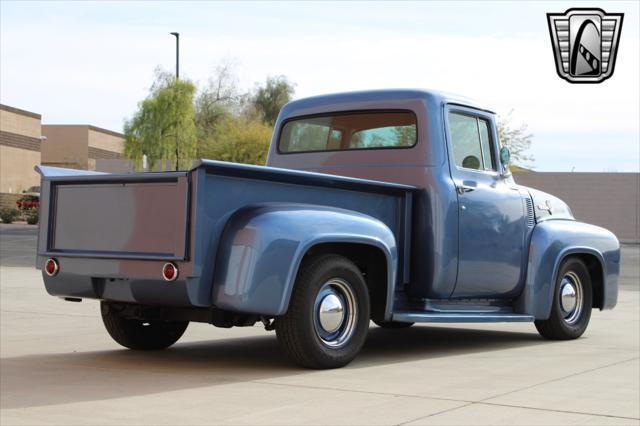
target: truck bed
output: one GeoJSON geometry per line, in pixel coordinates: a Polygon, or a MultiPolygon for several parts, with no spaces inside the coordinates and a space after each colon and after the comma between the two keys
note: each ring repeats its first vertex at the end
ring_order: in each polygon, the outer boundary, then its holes
{"type": "Polygon", "coordinates": [[[45,277],[45,285],[51,294],[67,297],[84,297],[136,303],[206,307],[215,306],[213,283],[220,241],[230,218],[239,211],[250,206],[286,204],[340,209],[369,216],[384,223],[393,233],[398,244],[398,284],[409,280],[409,260],[413,187],[323,174],[204,160],[186,172],[141,173],[117,175],[45,168],[41,168],[42,178],[41,220],[38,249],[38,267],[42,267],[47,258],[54,257],[60,264],[60,273],[54,277],[45,277]],[[180,270],[180,278],[169,289],[160,276],[162,265],[168,261],[175,262],[180,270]]]}

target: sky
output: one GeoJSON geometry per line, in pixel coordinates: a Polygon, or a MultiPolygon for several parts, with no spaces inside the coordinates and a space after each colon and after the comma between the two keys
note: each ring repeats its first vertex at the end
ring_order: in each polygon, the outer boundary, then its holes
{"type": "Polygon", "coordinates": [[[455,93],[473,98],[498,114],[511,114],[514,126],[525,122],[533,136],[531,167],[539,171],[640,172],[640,2],[430,2],[129,2],[125,1],[83,2],[24,2],[1,0],[0,5],[0,103],[40,113],[44,124],[89,124],[118,131],[147,94],[157,66],[172,72],[175,68],[175,40],[168,32],[177,31],[181,33],[180,74],[203,86],[219,64],[232,61],[241,87],[248,90],[270,75],[285,75],[296,84],[295,98],[345,91],[385,88],[430,88],[455,93]],[[548,12],[561,13],[571,7],[601,7],[607,12],[625,13],[614,75],[602,84],[571,84],[557,77],[546,18],[548,12]]]}

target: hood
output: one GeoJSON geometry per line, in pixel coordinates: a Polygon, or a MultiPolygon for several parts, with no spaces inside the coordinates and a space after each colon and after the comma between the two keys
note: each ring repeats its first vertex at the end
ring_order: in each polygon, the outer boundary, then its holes
{"type": "Polygon", "coordinates": [[[519,185],[519,187],[529,192],[534,205],[535,217],[537,222],[554,219],[575,220],[572,211],[566,203],[557,197],[542,191],[524,186],[519,185]]]}

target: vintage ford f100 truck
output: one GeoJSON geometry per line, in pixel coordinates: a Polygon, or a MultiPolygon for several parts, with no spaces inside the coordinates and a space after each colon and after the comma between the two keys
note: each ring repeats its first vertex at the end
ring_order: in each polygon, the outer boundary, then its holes
{"type": "Polygon", "coordinates": [[[351,361],[363,346],[371,320],[381,327],[402,328],[416,323],[471,322],[533,322],[541,335],[550,339],[575,339],[586,331],[592,308],[609,309],[616,305],[620,253],[617,238],[608,230],[576,221],[566,203],[546,193],[517,185],[508,169],[508,150],[500,147],[493,113],[461,98],[430,91],[390,90],[329,95],[292,101],[283,108],[276,123],[266,167],[203,160],[186,172],[112,174],[42,167],[42,191],[37,268],[41,268],[48,293],[70,300],[99,299],[105,328],[119,345],[138,350],[162,349],[178,341],[191,320],[221,327],[246,326],[260,322],[276,332],[281,348],[293,361],[310,368],[340,367],[351,361]]]}

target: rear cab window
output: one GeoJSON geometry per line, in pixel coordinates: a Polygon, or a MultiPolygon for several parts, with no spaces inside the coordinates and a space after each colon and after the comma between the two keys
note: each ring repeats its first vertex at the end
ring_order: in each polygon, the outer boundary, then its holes
{"type": "Polygon", "coordinates": [[[303,117],[287,120],[282,127],[278,142],[278,149],[280,153],[293,153],[369,149],[380,149],[409,148],[415,146],[417,139],[417,120],[415,114],[411,111],[365,111],[337,113],[303,117]]]}

